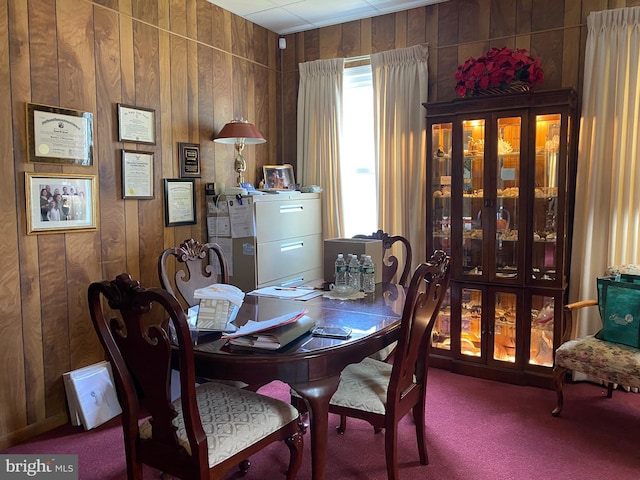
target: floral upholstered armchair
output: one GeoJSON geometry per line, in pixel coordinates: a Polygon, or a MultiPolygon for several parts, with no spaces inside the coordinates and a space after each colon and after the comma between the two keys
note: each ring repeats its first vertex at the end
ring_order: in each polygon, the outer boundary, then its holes
{"type": "MultiPolygon", "coordinates": [[[[573,322],[574,312],[582,308],[598,306],[598,300],[590,299],[569,304],[564,307],[564,322],[562,334],[562,343],[555,353],[554,380],[556,385],[557,405],[552,413],[555,417],[559,415],[563,406],[563,386],[566,374],[568,370],[584,373],[591,378],[600,380],[607,385],[607,397],[611,398],[615,386],[620,385],[637,392],[640,387],[640,349],[634,347],[602,340],[593,335],[589,335],[575,339],[570,339],[573,322]]],[[[629,274],[640,275],[640,265],[624,265],[608,267],[605,276],[614,276],[618,274],[629,274]]]]}

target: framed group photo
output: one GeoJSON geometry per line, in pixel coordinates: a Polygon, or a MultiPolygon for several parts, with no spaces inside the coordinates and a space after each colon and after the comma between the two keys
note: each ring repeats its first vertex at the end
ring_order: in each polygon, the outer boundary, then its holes
{"type": "Polygon", "coordinates": [[[64,233],[72,231],[89,231],[97,229],[97,202],[98,196],[96,175],[44,173],[26,172],[25,177],[26,210],[27,216],[27,234],[56,233],[64,233]]]}

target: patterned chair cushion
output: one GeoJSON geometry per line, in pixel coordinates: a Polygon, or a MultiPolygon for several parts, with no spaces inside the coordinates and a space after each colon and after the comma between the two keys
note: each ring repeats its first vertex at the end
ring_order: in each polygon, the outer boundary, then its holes
{"type": "Polygon", "coordinates": [[[640,275],[640,265],[630,264],[624,264],[622,265],[616,265],[608,266],[605,272],[605,276],[614,276],[618,274],[629,274],[640,275]]]}
{"type": "Polygon", "coordinates": [[[555,354],[556,365],[584,373],[597,379],[634,388],[640,388],[640,349],[635,348],[624,345],[612,343],[597,339],[593,336],[587,336],[582,338],[568,341],[559,347],[555,354]]]}
{"type": "MultiPolygon", "coordinates": [[[[204,431],[207,437],[209,466],[212,467],[274,432],[297,417],[299,412],[292,406],[282,401],[255,393],[216,382],[199,385],[196,390],[198,406],[204,431]]],[[[177,428],[177,434],[183,447],[190,453],[184,422],[180,398],[173,402],[178,413],[173,423],[177,428]]],[[[140,426],[140,437],[145,439],[152,437],[152,427],[148,418],[140,426]]]]}
{"type": "Polygon", "coordinates": [[[359,363],[349,365],[342,371],[339,385],[330,402],[333,405],[347,407],[370,412],[378,413],[384,415],[386,410],[387,392],[393,365],[370,358],[366,358],[359,363]]]}

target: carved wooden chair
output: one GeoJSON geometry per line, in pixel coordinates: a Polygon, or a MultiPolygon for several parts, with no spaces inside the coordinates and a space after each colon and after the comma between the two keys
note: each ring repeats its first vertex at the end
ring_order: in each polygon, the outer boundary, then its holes
{"type": "Polygon", "coordinates": [[[196,289],[208,286],[215,283],[229,283],[229,270],[227,262],[221,247],[214,243],[207,243],[203,244],[193,239],[187,239],[177,247],[166,249],[160,256],[158,262],[158,271],[162,287],[177,298],[174,287],[189,307],[197,305],[199,300],[194,298],[193,294],[196,289]],[[209,263],[209,251],[214,253],[220,266],[221,275],[218,281],[215,271],[214,266],[209,263]],[[175,271],[174,282],[170,281],[169,273],[173,267],[168,264],[169,257],[175,257],[177,267],[175,271]]]}
{"type": "Polygon", "coordinates": [[[397,283],[406,286],[410,274],[412,262],[412,251],[410,243],[405,237],[399,236],[392,236],[380,230],[378,230],[370,235],[357,235],[352,238],[370,239],[381,240],[383,249],[383,261],[382,282],[391,282],[398,271],[399,267],[399,262],[397,257],[392,254],[392,249],[395,243],[399,242],[403,245],[405,254],[405,263],[398,279],[397,283]]]}
{"type": "MultiPolygon", "coordinates": [[[[398,437],[398,422],[411,411],[415,420],[418,451],[421,464],[428,464],[425,436],[426,390],[428,353],[433,325],[448,287],[450,271],[450,259],[443,251],[436,251],[428,262],[418,266],[413,275],[408,290],[401,323],[398,343],[393,365],[367,357],[359,363],[349,365],[343,370],[338,388],[330,401],[329,412],[345,417],[359,418],[372,424],[376,430],[385,428],[385,454],[388,480],[398,479],[397,445],[398,437]]],[[[343,434],[347,426],[342,420],[337,432],[343,434]]],[[[291,399],[296,404],[296,397],[291,399]]]]}
{"type": "Polygon", "coordinates": [[[143,479],[143,463],[160,470],[166,475],[184,479],[220,479],[234,464],[248,469],[248,457],[275,441],[284,441],[290,449],[290,458],[286,479],[293,480],[301,464],[303,443],[298,411],[287,403],[249,391],[214,382],[196,386],[193,347],[185,314],[175,297],[160,288],[145,289],[124,272],[114,280],[92,283],[88,290],[89,309],[95,329],[112,365],[118,396],[123,412],[123,426],[128,480],[143,479]],[[172,350],[179,364],[180,398],[171,402],[171,370],[172,350]],[[175,341],[171,342],[169,323],[175,328],[175,341]]]}

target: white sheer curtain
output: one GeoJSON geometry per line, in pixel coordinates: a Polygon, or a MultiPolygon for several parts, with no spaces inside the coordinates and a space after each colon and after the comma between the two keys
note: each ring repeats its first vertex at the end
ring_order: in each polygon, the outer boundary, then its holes
{"type": "MultiPolygon", "coordinates": [[[[603,275],[607,266],[640,262],[640,245],[638,235],[640,228],[640,127],[640,6],[591,13],[587,20],[588,33],[586,46],[582,114],[580,130],[571,268],[570,301],[597,297],[596,278],[603,275]]],[[[586,309],[593,310],[580,320],[576,336],[594,333],[602,327],[597,309],[586,309]]]]}
{"type": "Polygon", "coordinates": [[[297,139],[298,181],[303,185],[320,185],[323,189],[322,199],[323,213],[323,238],[341,238],[344,227],[341,204],[341,182],[339,165],[340,159],[340,139],[342,120],[342,98],[344,59],[332,59],[307,62],[299,64],[300,76],[297,116],[297,139]]]}
{"type": "MultiPolygon", "coordinates": [[[[380,228],[392,235],[401,235],[408,239],[412,247],[414,266],[426,259],[426,233],[425,229],[426,203],[426,120],[422,103],[427,101],[428,85],[428,49],[426,45],[418,45],[413,47],[371,54],[372,76],[375,101],[374,112],[375,136],[377,144],[378,214],[380,228]]],[[[398,251],[396,255],[403,262],[402,254],[398,251]]]]}

